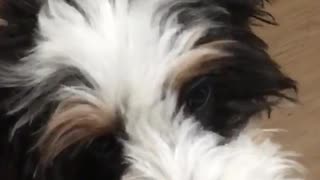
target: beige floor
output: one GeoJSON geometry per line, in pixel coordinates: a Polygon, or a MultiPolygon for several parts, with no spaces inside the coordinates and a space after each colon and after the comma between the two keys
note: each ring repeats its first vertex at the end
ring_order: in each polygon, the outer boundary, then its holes
{"type": "Polygon", "coordinates": [[[279,134],[275,137],[286,146],[285,148],[294,150],[304,155],[299,159],[308,168],[308,180],[320,180],[320,0],[274,0],[269,10],[276,18],[280,26],[276,27],[269,26],[257,29],[257,32],[270,44],[270,52],[279,64],[283,65],[283,70],[298,81],[300,90],[299,95],[300,104],[293,107],[282,107],[274,112],[271,120],[266,120],[266,127],[281,128],[288,130],[288,132],[279,134]]]}

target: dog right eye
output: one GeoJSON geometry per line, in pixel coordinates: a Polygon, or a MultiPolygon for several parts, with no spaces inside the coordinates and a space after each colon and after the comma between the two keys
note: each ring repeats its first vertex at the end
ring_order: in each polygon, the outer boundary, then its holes
{"type": "Polygon", "coordinates": [[[188,86],[183,94],[185,101],[186,110],[190,113],[194,113],[200,111],[206,107],[209,103],[213,101],[214,98],[213,95],[212,87],[210,85],[210,81],[207,77],[203,77],[201,78],[188,86]]]}
{"type": "Polygon", "coordinates": [[[114,148],[120,147],[116,145],[119,143],[117,139],[114,137],[102,136],[92,141],[88,148],[89,153],[94,156],[100,158],[108,158],[113,151],[118,151],[114,148]]]}

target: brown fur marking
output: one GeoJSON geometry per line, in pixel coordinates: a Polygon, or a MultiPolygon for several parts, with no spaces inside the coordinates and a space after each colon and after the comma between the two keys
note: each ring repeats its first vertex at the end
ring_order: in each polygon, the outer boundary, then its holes
{"type": "Polygon", "coordinates": [[[60,104],[50,120],[49,121],[42,136],[40,138],[38,142],[37,147],[39,147],[41,155],[41,161],[44,163],[48,163],[51,161],[64,150],[73,145],[80,143],[87,142],[94,138],[105,134],[113,130],[115,124],[115,113],[110,108],[106,106],[98,100],[95,100],[98,102],[89,102],[79,98],[71,98],[64,101],[60,104]]]}
{"type": "Polygon", "coordinates": [[[214,64],[215,60],[229,55],[223,51],[223,46],[228,43],[235,43],[232,41],[218,41],[202,45],[180,57],[178,61],[179,62],[170,75],[170,86],[175,90],[180,90],[185,83],[189,81],[198,76],[203,75],[207,73],[214,68],[214,64]]]}

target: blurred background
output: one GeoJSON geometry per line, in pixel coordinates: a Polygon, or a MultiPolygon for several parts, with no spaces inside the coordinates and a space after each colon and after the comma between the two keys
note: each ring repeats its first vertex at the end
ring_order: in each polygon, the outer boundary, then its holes
{"type": "Polygon", "coordinates": [[[300,102],[292,107],[280,107],[274,111],[270,119],[263,121],[264,127],[271,128],[279,128],[287,130],[287,132],[277,133],[274,138],[284,144],[285,149],[292,150],[304,155],[298,159],[308,168],[307,180],[320,180],[320,0],[273,0],[271,6],[267,6],[268,11],[272,13],[280,26],[271,26],[257,27],[256,31],[262,38],[266,40],[270,47],[270,52],[274,59],[283,67],[283,71],[298,81],[299,93],[298,97],[300,102]]]}

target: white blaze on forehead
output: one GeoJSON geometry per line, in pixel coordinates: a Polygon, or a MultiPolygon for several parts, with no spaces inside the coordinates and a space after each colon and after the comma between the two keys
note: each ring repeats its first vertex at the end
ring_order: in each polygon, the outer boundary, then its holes
{"type": "Polygon", "coordinates": [[[92,79],[98,85],[101,92],[108,101],[117,103],[120,98],[129,94],[138,96],[133,99],[139,99],[147,101],[152,102],[147,98],[161,95],[161,87],[165,80],[174,59],[192,48],[195,41],[200,38],[207,28],[205,24],[189,28],[181,31],[182,25],[178,24],[175,15],[170,16],[164,24],[159,22],[166,15],[167,8],[159,10],[161,5],[172,2],[173,1],[143,0],[137,0],[133,1],[127,0],[116,1],[100,0],[81,0],[75,2],[81,11],[79,11],[62,0],[48,0],[48,3],[43,6],[39,15],[39,28],[38,32],[39,38],[31,56],[31,63],[38,66],[34,73],[39,82],[40,81],[54,72],[56,68],[61,67],[54,64],[60,64],[77,67],[92,79]]]}
{"type": "Polygon", "coordinates": [[[232,140],[228,143],[222,145],[223,138],[213,132],[205,131],[193,118],[184,118],[181,113],[173,116],[170,107],[170,103],[164,101],[154,106],[152,111],[147,111],[143,116],[131,116],[135,119],[130,122],[130,115],[128,116],[129,120],[127,127],[127,132],[129,136],[129,141],[125,142],[125,155],[129,163],[129,168],[121,180],[226,180],[298,180],[297,176],[293,178],[291,173],[300,171],[300,166],[290,159],[292,154],[282,151],[279,145],[272,143],[268,138],[261,140],[257,144],[255,136],[244,132],[239,137],[232,140]]]}

